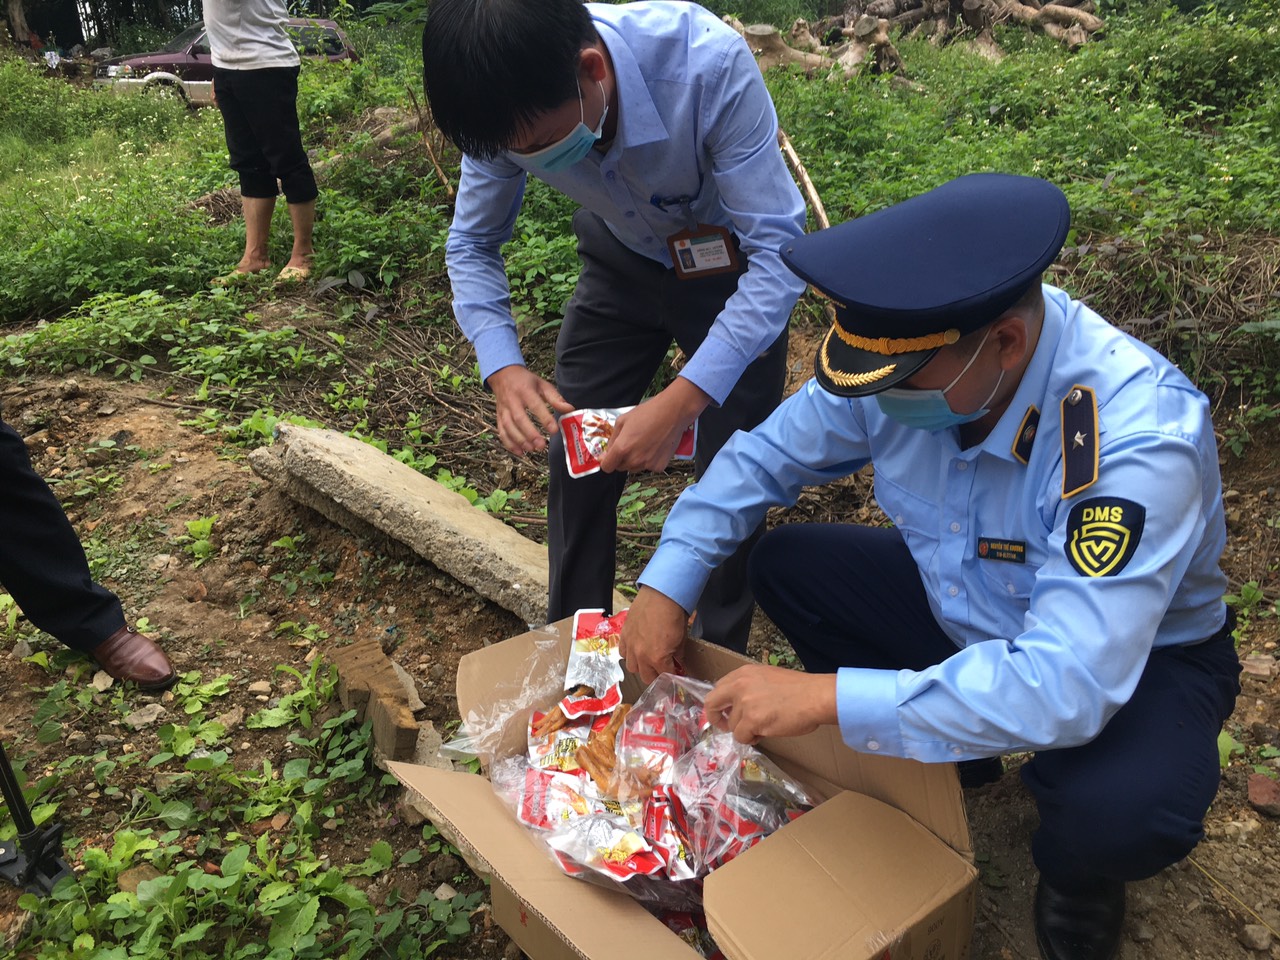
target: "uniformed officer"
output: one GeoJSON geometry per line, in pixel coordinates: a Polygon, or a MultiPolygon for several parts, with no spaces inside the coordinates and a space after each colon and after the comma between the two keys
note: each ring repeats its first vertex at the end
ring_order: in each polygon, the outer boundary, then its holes
{"type": "Polygon", "coordinates": [[[1031,849],[1040,874],[1035,903],[1036,939],[1045,958],[1110,958],[1119,946],[1126,881],[1144,879],[1187,855],[1203,835],[1202,820],[1220,781],[1215,739],[1238,694],[1238,670],[1218,560],[1226,540],[1217,455],[1207,400],[1170,362],[1041,279],[1068,234],[1069,206],[1057,187],[1035,178],[982,173],[963,177],[881,212],[787,243],[782,253],[790,268],[836,303],[836,320],[816,357],[816,376],[752,433],[736,435],[673,508],[621,638],[627,665],[646,681],[677,663],[685,618],[709,569],[773,507],[793,504],[803,487],[847,476],[875,461],[875,495],[891,526],[796,524],[771,530],[751,554],[751,582],[760,605],[792,642],[808,673],[763,666],[746,666],[724,677],[707,700],[708,711],[741,741],[802,734],[823,723],[838,723],[846,743],[860,751],[933,761],[980,761],[998,775],[1000,754],[1035,751],[1021,773],[1041,812],[1031,849]]]}
{"type": "Polygon", "coordinates": [[[22,437],[0,419],[0,548],[0,588],[7,591],[32,623],[71,648],[95,660],[102,669],[116,679],[135,682],[143,690],[161,690],[173,685],[177,673],[161,647],[126,623],[118,597],[92,579],[83,548],[55,495],[33,468],[22,437]]]}

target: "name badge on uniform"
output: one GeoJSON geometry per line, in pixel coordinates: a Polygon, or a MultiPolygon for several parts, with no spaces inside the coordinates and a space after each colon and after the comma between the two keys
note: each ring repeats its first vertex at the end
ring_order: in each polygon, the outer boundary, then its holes
{"type": "Polygon", "coordinates": [[[983,560],[997,560],[1022,564],[1026,562],[1026,541],[1021,541],[980,537],[977,544],[977,556],[983,560]]]}
{"type": "Polygon", "coordinates": [[[664,211],[671,205],[679,205],[686,221],[685,228],[667,237],[667,244],[676,276],[683,280],[737,271],[739,267],[739,260],[729,231],[722,226],[698,223],[692,213],[690,196],[664,200],[655,195],[650,201],[664,211]]]}

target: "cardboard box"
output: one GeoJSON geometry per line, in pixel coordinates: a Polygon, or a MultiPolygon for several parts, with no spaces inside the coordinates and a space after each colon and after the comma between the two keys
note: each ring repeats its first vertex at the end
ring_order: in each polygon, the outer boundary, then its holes
{"type": "MultiPolygon", "coordinates": [[[[803,738],[766,739],[758,745],[780,766],[827,800],[706,878],[704,896],[709,928],[729,960],[963,960],[968,957],[977,877],[960,788],[953,766],[858,754],[844,745],[836,728],[823,728],[803,738]]],[[[599,960],[686,960],[697,955],[631,897],[566,876],[480,776],[394,762],[390,766],[421,808],[479,872],[491,880],[494,918],[532,960],[578,957],[599,960]]],[[[531,676],[555,676],[554,663],[566,662],[572,628],[566,620],[471,653],[461,660],[456,683],[460,713],[519,695],[531,676]]],[[[712,681],[749,660],[696,640],[685,651],[688,674],[712,681]]],[[[504,742],[503,756],[524,749],[524,727],[513,723],[504,742]]],[[[642,686],[629,674],[624,699],[633,703],[642,686]]],[[[536,693],[547,703],[561,692],[558,687],[536,693]]]]}

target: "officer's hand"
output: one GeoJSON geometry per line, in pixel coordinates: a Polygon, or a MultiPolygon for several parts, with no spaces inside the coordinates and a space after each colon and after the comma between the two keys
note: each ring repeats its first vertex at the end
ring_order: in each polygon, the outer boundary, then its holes
{"type": "Polygon", "coordinates": [[[730,672],[717,683],[705,701],[705,710],[709,721],[719,729],[731,733],[739,743],[753,744],[763,737],[789,737],[810,733],[820,725],[838,723],[835,674],[809,674],[784,668],[761,665],[747,665],[730,672]]]}
{"type": "Polygon", "coordinates": [[[675,381],[659,394],[619,417],[601,464],[602,472],[664,471],[678,445],[682,434],[691,425],[710,402],[710,398],[690,381],[678,376],[675,381]]]}
{"type": "Polygon", "coordinates": [[[678,660],[684,644],[688,616],[680,605],[663,594],[648,587],[642,586],[627,615],[619,641],[619,647],[627,670],[637,673],[644,683],[649,684],[661,673],[683,674],[683,669],[678,660]]]}
{"type": "Polygon", "coordinates": [[[487,383],[495,397],[498,436],[504,447],[514,454],[521,455],[545,449],[547,444],[545,437],[559,429],[554,413],[569,413],[574,409],[557,391],[553,385],[532,373],[525,366],[514,364],[500,369],[489,376],[487,383]]]}

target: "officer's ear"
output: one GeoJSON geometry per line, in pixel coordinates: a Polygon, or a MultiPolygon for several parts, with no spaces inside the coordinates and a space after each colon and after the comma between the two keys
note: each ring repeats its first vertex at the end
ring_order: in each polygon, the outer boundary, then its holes
{"type": "Polygon", "coordinates": [[[1036,339],[1031,322],[1023,311],[1012,310],[993,322],[991,337],[996,342],[1002,369],[1009,371],[1017,369],[1028,360],[1036,339]]]}

